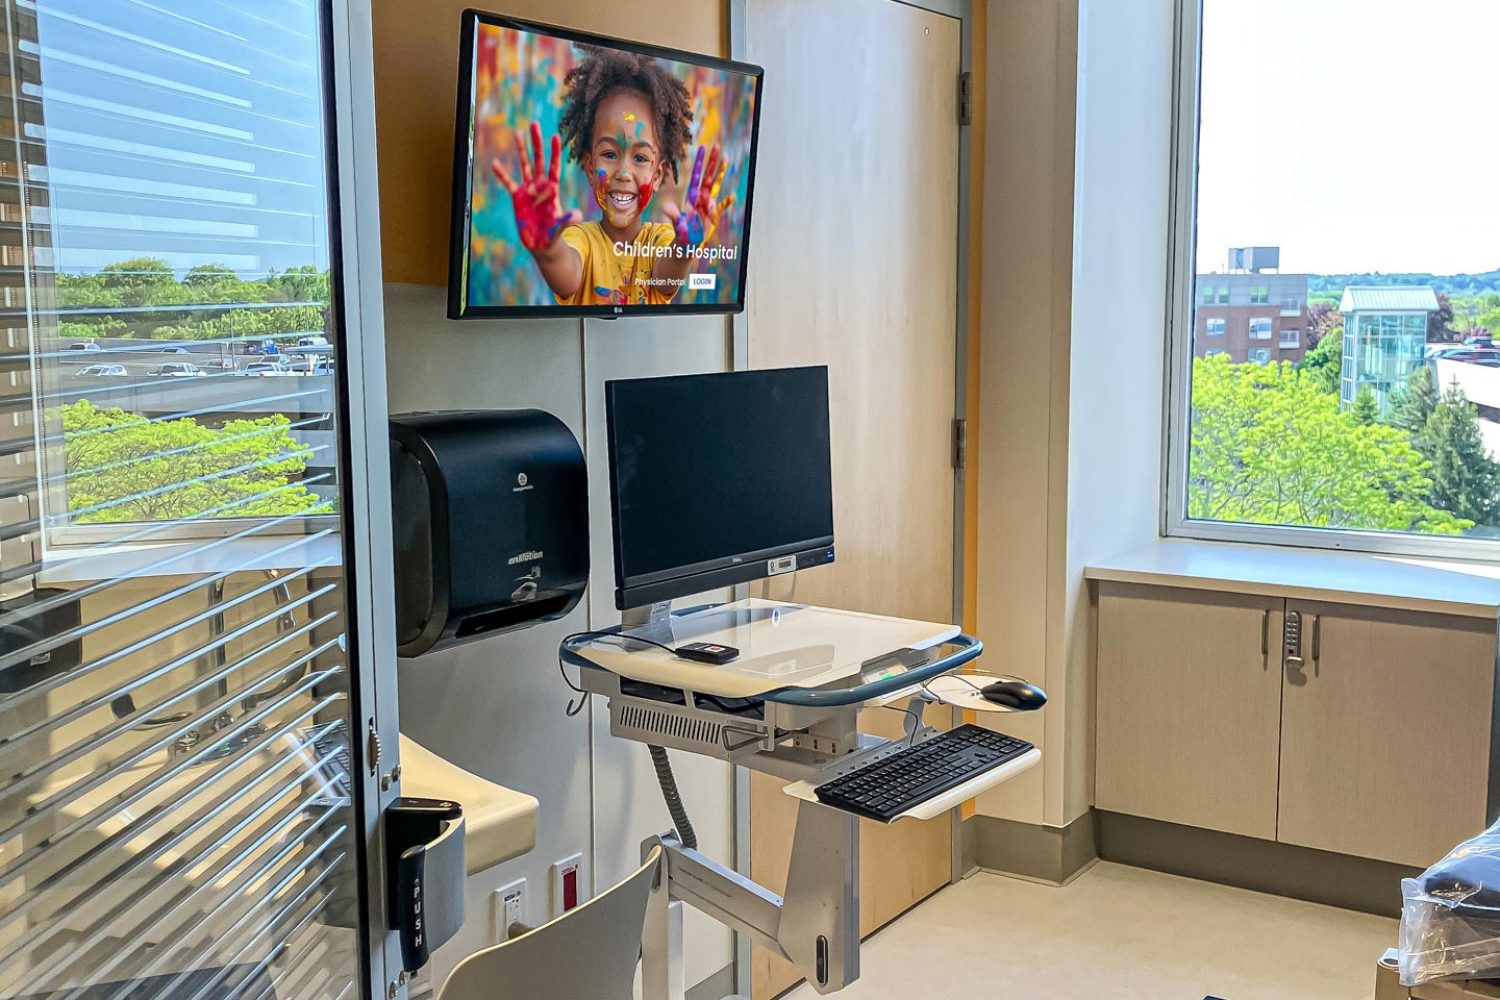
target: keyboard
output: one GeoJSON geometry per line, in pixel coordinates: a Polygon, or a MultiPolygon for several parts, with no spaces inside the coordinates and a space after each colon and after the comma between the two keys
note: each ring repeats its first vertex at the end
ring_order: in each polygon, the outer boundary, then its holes
{"type": "Polygon", "coordinates": [[[883,822],[936,797],[985,772],[1004,765],[1033,749],[1034,744],[969,723],[876,761],[815,788],[816,797],[824,804],[883,822]]]}

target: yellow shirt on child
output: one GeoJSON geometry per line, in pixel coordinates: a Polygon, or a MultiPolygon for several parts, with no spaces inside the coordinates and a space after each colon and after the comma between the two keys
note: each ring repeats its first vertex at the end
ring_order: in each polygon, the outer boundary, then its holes
{"type": "Polygon", "coordinates": [[[673,226],[660,222],[644,223],[631,246],[644,252],[635,254],[615,253],[615,242],[605,233],[599,221],[592,220],[567,225],[560,234],[563,241],[578,252],[582,263],[582,279],[579,290],[571,297],[555,295],[556,301],[563,305],[592,305],[605,304],[654,305],[669,303],[680,286],[655,278],[655,265],[667,258],[654,252],[654,248],[670,248],[674,239],[673,226]]]}

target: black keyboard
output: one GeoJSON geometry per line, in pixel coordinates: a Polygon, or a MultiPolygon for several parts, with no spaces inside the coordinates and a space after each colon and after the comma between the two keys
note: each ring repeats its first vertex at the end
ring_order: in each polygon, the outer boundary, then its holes
{"type": "Polygon", "coordinates": [[[980,774],[1000,766],[1033,749],[1033,744],[976,725],[964,725],[874,762],[815,788],[818,801],[849,812],[884,822],[946,792],[980,774]]]}

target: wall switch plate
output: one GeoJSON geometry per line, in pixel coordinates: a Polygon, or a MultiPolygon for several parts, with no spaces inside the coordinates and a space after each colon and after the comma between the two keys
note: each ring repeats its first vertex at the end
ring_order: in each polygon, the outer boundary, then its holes
{"type": "Polygon", "coordinates": [[[526,879],[515,880],[495,890],[491,897],[491,942],[497,944],[508,940],[513,936],[512,932],[518,925],[525,926],[527,910],[527,894],[526,879]]]}
{"type": "Polygon", "coordinates": [[[574,908],[583,901],[582,872],[582,854],[576,854],[553,863],[551,867],[552,899],[552,914],[554,918],[574,908]]]}

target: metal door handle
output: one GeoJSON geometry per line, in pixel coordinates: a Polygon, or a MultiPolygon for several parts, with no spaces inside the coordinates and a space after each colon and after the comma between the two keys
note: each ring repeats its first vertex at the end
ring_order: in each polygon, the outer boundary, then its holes
{"type": "Polygon", "coordinates": [[[1321,633],[1321,615],[1315,615],[1313,619],[1312,640],[1312,646],[1311,653],[1315,676],[1320,673],[1321,633]]]}
{"type": "Polygon", "coordinates": [[[1261,651],[1263,659],[1263,669],[1268,669],[1269,643],[1269,621],[1270,609],[1263,609],[1262,613],[1261,632],[1261,651]]]}

